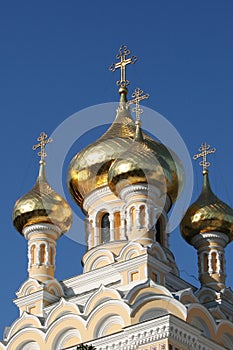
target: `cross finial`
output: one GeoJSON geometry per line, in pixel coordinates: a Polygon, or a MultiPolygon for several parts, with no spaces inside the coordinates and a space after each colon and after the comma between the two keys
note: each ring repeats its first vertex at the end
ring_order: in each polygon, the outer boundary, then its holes
{"type": "Polygon", "coordinates": [[[199,149],[200,153],[193,156],[194,161],[195,160],[201,157],[203,158],[201,162],[199,163],[203,168],[203,174],[207,173],[208,172],[207,168],[209,167],[211,163],[207,161],[207,155],[216,152],[216,148],[214,148],[210,149],[210,145],[209,145],[205,142],[204,141],[199,149]]]}
{"type": "Polygon", "coordinates": [[[121,72],[121,76],[120,80],[118,80],[116,84],[119,86],[124,87],[125,87],[130,84],[128,80],[126,80],[126,66],[129,64],[133,64],[137,61],[137,57],[136,56],[132,56],[129,58],[126,57],[129,55],[130,55],[130,51],[127,47],[126,45],[122,45],[119,50],[119,54],[117,54],[116,58],[121,60],[119,61],[121,62],[114,63],[109,67],[110,71],[115,72],[116,69],[120,68],[121,72]]]}
{"type": "Polygon", "coordinates": [[[143,110],[140,106],[140,102],[145,99],[147,99],[149,98],[149,94],[144,94],[143,96],[143,91],[138,87],[137,87],[132,95],[133,99],[127,103],[130,104],[128,105],[135,104],[135,107],[131,110],[136,113],[136,122],[139,123],[140,121],[140,116],[143,112],[143,110]]]}
{"type": "Polygon", "coordinates": [[[52,138],[48,138],[48,136],[45,132],[41,132],[39,138],[38,136],[37,141],[39,141],[39,143],[33,146],[32,149],[35,150],[39,148],[40,148],[40,152],[39,150],[38,154],[41,158],[40,160],[40,164],[45,164],[45,160],[44,160],[47,155],[45,151],[45,145],[49,143],[53,142],[53,140],[52,138]]]}

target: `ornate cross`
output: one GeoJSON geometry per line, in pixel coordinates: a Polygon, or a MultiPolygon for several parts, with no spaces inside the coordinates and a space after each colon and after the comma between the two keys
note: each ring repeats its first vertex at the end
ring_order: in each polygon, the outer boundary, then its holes
{"type": "Polygon", "coordinates": [[[139,122],[140,120],[140,116],[143,112],[143,110],[140,106],[140,102],[145,99],[147,99],[149,98],[149,94],[144,94],[143,96],[143,92],[140,88],[136,88],[133,94],[132,93],[133,100],[132,100],[128,102],[129,105],[134,104],[135,104],[135,107],[131,110],[136,113],[136,122],[139,122]]]}
{"type": "Polygon", "coordinates": [[[48,136],[45,132],[41,132],[39,138],[38,136],[37,141],[39,141],[39,143],[33,146],[32,149],[35,150],[39,148],[40,148],[40,152],[39,150],[38,155],[41,157],[40,162],[41,164],[44,163],[44,160],[47,155],[45,151],[45,145],[49,143],[53,142],[53,140],[52,138],[48,138],[48,136]]]}
{"type": "Polygon", "coordinates": [[[211,163],[207,161],[207,155],[216,152],[216,148],[214,148],[210,149],[210,145],[209,145],[205,142],[204,141],[199,149],[200,153],[193,156],[194,161],[195,160],[201,157],[203,158],[201,162],[199,163],[203,168],[203,173],[204,175],[207,171],[208,166],[209,167],[211,163]]]}
{"type": "Polygon", "coordinates": [[[116,69],[120,68],[121,72],[121,76],[120,80],[117,81],[117,85],[126,87],[125,86],[129,85],[129,81],[127,80],[126,79],[126,66],[129,64],[133,64],[137,61],[137,57],[135,56],[133,56],[129,58],[125,57],[128,56],[130,54],[130,50],[128,49],[126,45],[122,45],[119,50],[119,54],[117,54],[116,58],[121,60],[119,61],[121,62],[114,63],[109,67],[110,71],[115,72],[116,69]]]}

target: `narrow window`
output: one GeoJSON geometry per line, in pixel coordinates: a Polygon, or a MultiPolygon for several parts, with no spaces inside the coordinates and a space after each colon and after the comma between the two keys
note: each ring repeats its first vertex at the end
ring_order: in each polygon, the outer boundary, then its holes
{"type": "Polygon", "coordinates": [[[33,266],[36,262],[36,247],[34,244],[31,248],[31,259],[33,266]]]}
{"type": "Polygon", "coordinates": [[[156,230],[155,234],[155,238],[156,242],[157,242],[162,245],[164,244],[163,239],[163,235],[162,228],[161,219],[158,219],[155,225],[155,230],[156,230]]]}
{"type": "Polygon", "coordinates": [[[216,252],[213,252],[212,255],[212,268],[213,272],[217,272],[217,256],[216,252]]]}
{"type": "Polygon", "coordinates": [[[40,247],[40,264],[43,264],[45,261],[45,244],[41,244],[40,247]]]}
{"type": "Polygon", "coordinates": [[[104,214],[101,220],[101,243],[105,243],[110,241],[110,227],[109,214],[107,213],[105,214],[104,214]]]}
{"type": "Polygon", "coordinates": [[[203,272],[206,273],[208,272],[208,255],[206,252],[203,256],[203,272]]]}

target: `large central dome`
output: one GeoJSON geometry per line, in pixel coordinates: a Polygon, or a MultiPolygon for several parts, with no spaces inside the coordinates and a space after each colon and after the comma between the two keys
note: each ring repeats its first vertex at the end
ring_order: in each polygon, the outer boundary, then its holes
{"type": "MultiPolygon", "coordinates": [[[[82,208],[83,200],[94,190],[108,185],[108,175],[111,164],[122,155],[126,154],[131,146],[134,139],[136,129],[134,120],[132,119],[126,98],[127,88],[120,88],[120,103],[118,108],[116,117],[113,123],[102,137],[75,155],[71,162],[68,170],[67,179],[69,190],[76,203],[82,208]]],[[[164,171],[165,182],[167,187],[167,194],[170,198],[172,203],[176,200],[178,193],[179,176],[183,171],[182,167],[174,154],[162,144],[143,132],[143,141],[146,147],[157,159],[164,171]]]]}

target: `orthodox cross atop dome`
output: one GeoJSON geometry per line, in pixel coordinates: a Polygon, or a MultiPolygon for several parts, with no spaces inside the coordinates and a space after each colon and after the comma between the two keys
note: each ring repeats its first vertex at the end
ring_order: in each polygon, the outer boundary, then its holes
{"type": "Polygon", "coordinates": [[[200,153],[193,156],[193,159],[196,160],[201,157],[203,158],[202,161],[198,164],[203,167],[203,174],[207,173],[208,172],[207,168],[209,167],[211,163],[207,161],[207,155],[216,152],[216,148],[214,148],[210,149],[210,145],[209,145],[205,142],[204,141],[199,149],[200,153]]]}
{"type": "Polygon", "coordinates": [[[144,92],[138,87],[137,87],[132,95],[133,99],[127,103],[130,104],[128,105],[135,104],[135,106],[132,110],[136,115],[136,121],[137,123],[140,122],[140,116],[143,112],[143,110],[140,106],[140,103],[141,101],[149,98],[149,94],[145,94],[143,95],[144,92]]]}
{"type": "Polygon", "coordinates": [[[119,54],[116,55],[116,58],[121,60],[119,61],[121,62],[114,63],[109,67],[110,71],[114,72],[117,70],[116,69],[120,68],[121,72],[121,75],[120,80],[118,80],[116,84],[119,86],[124,87],[126,87],[130,83],[126,78],[126,66],[129,64],[135,64],[137,60],[137,58],[136,56],[132,56],[128,58],[127,57],[129,54],[130,56],[130,51],[127,47],[126,45],[122,45],[119,50],[119,54]]]}
{"type": "Polygon", "coordinates": [[[37,155],[41,157],[40,162],[40,164],[45,164],[45,158],[47,155],[45,151],[45,148],[46,144],[53,142],[53,140],[52,138],[48,138],[48,136],[45,132],[41,132],[39,138],[38,136],[37,141],[39,141],[39,143],[33,146],[32,149],[35,150],[39,148],[40,148],[40,150],[37,155]]]}

